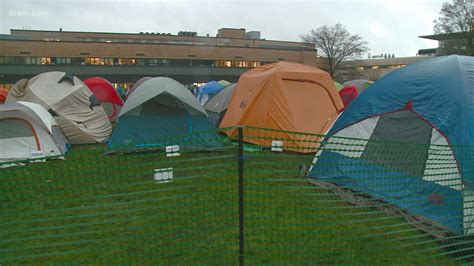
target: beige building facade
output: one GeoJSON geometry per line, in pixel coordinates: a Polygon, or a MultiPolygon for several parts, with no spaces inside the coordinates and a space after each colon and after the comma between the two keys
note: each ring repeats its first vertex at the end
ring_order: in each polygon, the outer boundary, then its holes
{"type": "Polygon", "coordinates": [[[260,65],[283,60],[305,64],[321,68],[324,67],[324,60],[318,58],[314,45],[310,43],[268,40],[260,38],[260,32],[241,29],[221,28],[215,36],[199,36],[194,32],[180,32],[176,34],[147,32],[133,33],[88,32],[31,30],[12,29],[9,35],[0,35],[0,83],[7,88],[16,81],[24,77],[31,77],[42,72],[56,70],[70,72],[82,78],[101,76],[123,87],[127,87],[143,76],[168,76],[186,84],[223,79],[235,82],[241,73],[249,69],[260,65]]]}

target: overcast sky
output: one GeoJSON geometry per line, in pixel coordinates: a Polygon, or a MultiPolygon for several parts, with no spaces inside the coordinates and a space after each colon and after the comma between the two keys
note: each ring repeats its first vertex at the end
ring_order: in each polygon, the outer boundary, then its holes
{"type": "Polygon", "coordinates": [[[260,31],[262,37],[266,39],[300,41],[299,35],[324,25],[333,25],[340,22],[352,33],[361,35],[369,43],[370,54],[393,53],[398,57],[405,56],[414,56],[420,48],[436,48],[437,42],[418,38],[419,35],[431,34],[433,30],[433,20],[437,18],[444,0],[301,0],[293,1],[247,0],[243,1],[231,0],[169,0],[165,1],[125,0],[0,0],[0,32],[6,34],[12,28],[20,28],[52,30],[62,29],[70,31],[145,32],[169,32],[175,34],[179,31],[196,31],[200,35],[209,34],[214,37],[218,28],[225,27],[243,28],[260,31]]]}

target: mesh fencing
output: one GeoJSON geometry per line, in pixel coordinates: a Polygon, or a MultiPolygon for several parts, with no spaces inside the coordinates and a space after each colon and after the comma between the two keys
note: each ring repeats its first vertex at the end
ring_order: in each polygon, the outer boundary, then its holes
{"type": "MultiPolygon", "coordinates": [[[[245,264],[353,264],[366,265],[395,264],[454,265],[469,264],[474,259],[474,241],[472,237],[471,223],[474,204],[465,172],[461,175],[452,151],[454,147],[331,137],[326,139],[319,135],[246,127],[240,129],[242,142],[238,142],[239,128],[228,128],[218,132],[199,132],[185,142],[180,138],[155,141],[161,145],[108,148],[100,144],[74,147],[64,158],[45,158],[45,163],[18,162],[0,170],[0,264],[37,263],[86,264],[239,264],[239,255],[243,255],[245,264]],[[239,175],[243,183],[239,188],[239,175]]],[[[470,157],[474,147],[456,147],[456,155],[470,157]]]]}

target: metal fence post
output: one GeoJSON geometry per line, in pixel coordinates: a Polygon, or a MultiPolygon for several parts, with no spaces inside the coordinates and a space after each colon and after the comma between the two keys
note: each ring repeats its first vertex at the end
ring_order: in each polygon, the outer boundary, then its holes
{"type": "Polygon", "coordinates": [[[243,128],[238,126],[238,165],[239,187],[238,191],[239,195],[239,249],[239,265],[244,265],[244,182],[243,178],[244,176],[243,172],[244,170],[243,165],[244,161],[243,146],[243,128]]]}

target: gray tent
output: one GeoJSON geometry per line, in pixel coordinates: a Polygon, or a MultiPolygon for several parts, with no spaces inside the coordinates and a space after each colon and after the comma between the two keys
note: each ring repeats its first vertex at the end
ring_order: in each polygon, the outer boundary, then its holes
{"type": "Polygon", "coordinates": [[[130,97],[130,96],[133,92],[137,88],[145,82],[153,78],[146,76],[148,77],[143,77],[136,81],[131,88],[130,87],[128,91],[127,89],[126,98],[130,97]]]}
{"type": "Polygon", "coordinates": [[[218,127],[222,119],[223,118],[231,100],[233,92],[237,84],[238,83],[234,83],[227,86],[221,90],[204,105],[204,108],[207,112],[209,116],[210,121],[214,126],[218,127]]]}
{"type": "Polygon", "coordinates": [[[218,139],[214,129],[208,120],[206,112],[189,90],[185,88],[182,84],[172,79],[163,77],[158,77],[147,80],[134,91],[128,98],[119,115],[117,126],[108,144],[109,148],[121,150],[137,147],[150,147],[165,146],[167,141],[171,139],[176,143],[188,144],[199,147],[214,145],[211,140],[218,139]],[[197,134],[197,132],[209,132],[206,134],[197,134]]]}
{"type": "Polygon", "coordinates": [[[108,139],[112,131],[112,127],[104,110],[93,94],[83,82],[77,77],[61,72],[54,71],[40,74],[27,81],[20,82],[11,89],[7,98],[6,102],[13,102],[24,101],[36,103],[40,105],[52,114],[71,144],[78,144],[100,142],[108,139]]]}

